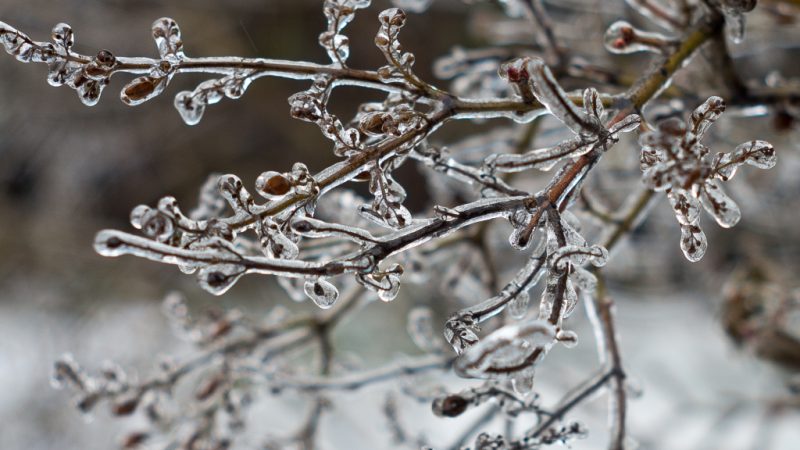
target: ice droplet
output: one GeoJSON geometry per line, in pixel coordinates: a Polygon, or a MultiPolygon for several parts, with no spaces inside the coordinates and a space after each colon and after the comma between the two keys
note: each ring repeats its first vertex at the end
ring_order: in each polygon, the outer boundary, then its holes
{"type": "Polygon", "coordinates": [[[246,271],[243,267],[236,264],[217,264],[204,267],[198,270],[197,277],[202,288],[215,295],[221,295],[231,288],[236,282],[246,271]]]}
{"type": "Polygon", "coordinates": [[[703,257],[707,249],[707,240],[705,234],[699,226],[695,225],[681,225],[681,236],[680,245],[683,252],[687,259],[692,262],[697,262],[703,257]]]}
{"type": "Polygon", "coordinates": [[[388,289],[378,291],[378,298],[384,302],[390,302],[394,300],[397,296],[399,292],[400,288],[400,276],[393,274],[388,274],[387,278],[389,286],[388,289]]]}
{"type": "Polygon", "coordinates": [[[317,278],[319,279],[306,281],[304,285],[304,291],[309,298],[319,307],[323,309],[331,308],[335,304],[339,294],[337,288],[329,282],[321,278],[317,278]]]}
{"type": "Polygon", "coordinates": [[[175,96],[174,105],[181,117],[187,125],[195,125],[199,123],[202,118],[206,105],[206,104],[195,97],[191,91],[182,91],[175,96]]]}
{"type": "Polygon", "coordinates": [[[532,372],[528,373],[527,371],[515,376],[512,380],[512,387],[517,394],[524,396],[532,392],[534,385],[534,376],[532,372]]]}
{"type": "Polygon", "coordinates": [[[526,291],[520,291],[509,303],[507,309],[508,312],[511,317],[518,320],[524,318],[528,310],[528,306],[530,302],[530,294],[526,291]]]}
{"type": "Polygon", "coordinates": [[[572,348],[578,345],[578,338],[577,334],[573,331],[567,330],[559,330],[554,338],[563,345],[568,348],[572,348]]]}

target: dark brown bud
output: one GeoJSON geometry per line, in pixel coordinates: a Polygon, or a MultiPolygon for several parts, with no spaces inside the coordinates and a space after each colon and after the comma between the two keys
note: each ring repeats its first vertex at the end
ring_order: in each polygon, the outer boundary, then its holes
{"type": "Polygon", "coordinates": [[[450,417],[455,417],[461,415],[468,407],[469,403],[466,399],[459,395],[450,395],[442,399],[437,399],[433,405],[434,413],[441,416],[450,417]]]}
{"type": "Polygon", "coordinates": [[[134,397],[121,401],[112,404],[111,411],[113,415],[120,416],[124,416],[132,414],[136,409],[139,403],[140,397],[135,395],[134,397]]]}
{"type": "Polygon", "coordinates": [[[261,193],[270,196],[283,196],[290,192],[292,184],[288,178],[283,175],[276,172],[265,172],[260,175],[256,181],[256,189],[261,193]]]}

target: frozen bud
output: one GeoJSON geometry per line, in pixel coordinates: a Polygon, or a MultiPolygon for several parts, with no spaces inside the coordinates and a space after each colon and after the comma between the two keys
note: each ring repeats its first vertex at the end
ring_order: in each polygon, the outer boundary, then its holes
{"type": "Polygon", "coordinates": [[[207,291],[215,295],[221,295],[231,288],[240,277],[245,273],[245,269],[241,266],[236,264],[217,264],[204,267],[199,270],[197,275],[201,287],[207,291]]]}
{"type": "Polygon", "coordinates": [[[169,55],[183,57],[183,44],[179,27],[173,19],[164,17],[154,21],[152,25],[152,35],[154,39],[160,55],[163,58],[169,55]]]}
{"type": "Polygon", "coordinates": [[[322,119],[324,113],[323,108],[324,106],[315,96],[311,95],[306,91],[297,93],[289,97],[288,100],[290,107],[290,115],[294,118],[309,122],[316,122],[322,119]]]}
{"type": "Polygon", "coordinates": [[[141,76],[133,80],[124,87],[120,95],[121,100],[126,104],[132,106],[138,105],[151,99],[163,92],[166,87],[168,81],[166,77],[141,76]]]}
{"type": "Polygon", "coordinates": [[[524,102],[528,103],[532,102],[536,99],[529,84],[530,74],[527,69],[527,65],[531,58],[518,58],[507,63],[501,64],[499,71],[499,75],[511,84],[517,94],[521,97],[524,102]]]}
{"type": "Polygon", "coordinates": [[[88,416],[93,410],[100,400],[100,396],[96,393],[89,393],[77,398],[75,404],[76,408],[83,414],[88,416]]]}
{"type": "Polygon", "coordinates": [[[319,37],[319,42],[322,47],[325,48],[332,61],[337,62],[343,62],[348,58],[350,53],[348,36],[328,31],[320,34],[319,37]]]}
{"type": "Polygon", "coordinates": [[[392,8],[384,10],[380,13],[379,18],[380,22],[385,25],[392,27],[401,27],[405,24],[406,18],[406,13],[402,10],[398,8],[392,8]]]}
{"type": "Polygon", "coordinates": [[[609,52],[617,54],[626,54],[645,51],[657,53],[662,53],[668,48],[676,44],[677,40],[663,35],[659,33],[642,31],[637,29],[627,22],[623,21],[617,21],[609,27],[605,34],[604,39],[605,47],[609,52]]]}
{"type": "Polygon", "coordinates": [[[124,397],[116,400],[111,406],[111,411],[113,415],[120,416],[126,416],[131,414],[135,412],[139,404],[141,397],[138,395],[133,395],[128,397],[124,397]]]}
{"type": "Polygon", "coordinates": [[[256,180],[255,185],[257,192],[267,199],[279,198],[289,193],[292,188],[292,184],[290,180],[282,174],[272,171],[262,172],[256,180]]]}
{"type": "Polygon", "coordinates": [[[378,136],[385,134],[384,127],[385,122],[392,117],[387,113],[381,112],[376,112],[363,115],[360,119],[358,125],[358,130],[367,135],[378,136]]]}
{"type": "Polygon", "coordinates": [[[194,393],[195,400],[201,401],[205,400],[211,397],[218,389],[224,382],[224,378],[221,374],[217,373],[207,378],[200,383],[194,393]]]}
{"type": "Polygon", "coordinates": [[[476,331],[480,329],[471,314],[464,314],[462,315],[456,315],[450,318],[445,324],[444,335],[446,340],[452,345],[454,350],[457,354],[461,354],[468,348],[479,341],[476,331]]]}
{"type": "Polygon", "coordinates": [[[337,288],[329,282],[321,278],[318,279],[306,281],[304,287],[304,291],[309,298],[318,306],[323,309],[331,308],[335,304],[339,294],[337,288]]]}
{"type": "Polygon", "coordinates": [[[61,388],[65,386],[69,386],[76,389],[81,390],[85,389],[85,376],[80,367],[71,354],[66,354],[54,362],[51,378],[51,385],[56,388],[61,388]]]}
{"type": "Polygon", "coordinates": [[[435,399],[432,404],[432,409],[434,414],[440,417],[456,417],[462,414],[469,406],[470,402],[462,396],[457,394],[453,394],[442,398],[435,399]]]}
{"type": "Polygon", "coordinates": [[[116,59],[114,55],[108,50],[103,49],[99,51],[95,57],[95,61],[100,65],[109,67],[114,65],[116,63],[116,59]]]}
{"type": "Polygon", "coordinates": [[[58,23],[52,30],[51,37],[55,44],[60,47],[67,51],[69,51],[74,44],[74,34],[69,24],[63,23],[58,23]]]}
{"type": "Polygon", "coordinates": [[[140,224],[143,234],[160,242],[165,242],[169,240],[173,237],[175,230],[175,225],[173,219],[160,211],[154,209],[150,209],[142,215],[140,224]]]}
{"type": "Polygon", "coordinates": [[[133,449],[138,448],[148,439],[149,435],[144,432],[131,432],[124,436],[120,444],[122,449],[133,449]]]}

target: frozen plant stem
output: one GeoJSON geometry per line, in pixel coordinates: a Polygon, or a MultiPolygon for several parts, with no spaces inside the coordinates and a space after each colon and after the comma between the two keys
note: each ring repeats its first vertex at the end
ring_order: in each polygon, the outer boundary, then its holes
{"type": "MultiPolygon", "coordinates": [[[[415,57],[399,42],[407,14],[396,7],[382,11],[374,41],[387,63],[374,71],[349,68],[350,40],[342,30],[370,0],[326,0],[322,8],[328,24],[318,39],[330,59],[330,64],[257,58],[186,56],[177,22],[164,17],[152,25],[159,58],[117,57],[104,50],[92,57],[73,52],[73,31],[63,23],[53,28],[53,43],[38,42],[0,22],[0,44],[20,61],[47,63],[49,84],[75,88],[83,102],[92,106],[115,73],[136,75],[120,94],[125,103],[135,106],[160,94],[178,73],[202,73],[217,77],[176,95],[174,105],[189,126],[198,123],[206,107],[225,98],[239,98],[253,80],[267,76],[312,81],[310,87],[289,97],[291,117],[317,125],[340,161],[313,175],[302,162],[282,173],[267,169],[254,182],[258,202],[237,176],[225,175],[203,187],[198,208],[184,214],[173,197],[163,197],[155,207],[140,205],[131,212],[131,224],[145,236],[112,230],[98,232],[94,248],[105,256],[133,255],[176,266],[186,273],[195,273],[203,289],[220,296],[245,274],[274,275],[294,300],[310,299],[325,312],[305,316],[277,311],[278,325],[253,325],[238,313],[213,316],[209,327],[190,335],[202,355],[164,368],[161,375],[143,383],[87,382],[69,360],[59,363],[58,379],[85,394],[84,405],[106,399],[120,415],[132,413],[140,400],[169,391],[189,374],[208,369],[190,417],[193,435],[184,449],[207,437],[210,448],[228,448],[228,438],[217,440],[211,426],[226,412],[237,422],[234,393],[247,381],[258,379],[276,393],[287,389],[308,394],[312,401],[301,425],[290,436],[277,439],[311,449],[318,441],[319,424],[329,405],[327,394],[452,368],[458,376],[483,380],[484,384],[441,397],[442,387],[417,398],[434,398],[433,411],[440,417],[454,418],[468,409],[497,402],[457,440],[457,448],[502,412],[508,422],[504,437],[481,432],[474,442],[478,449],[531,450],[585,435],[582,425],[565,422],[567,414],[598,390],[609,388],[610,449],[621,450],[626,436],[625,376],[614,321],[614,308],[599,269],[608,261],[608,252],[643,219],[657,192],[665,190],[681,227],[681,247],[692,262],[701,259],[707,243],[697,220],[700,204],[724,227],[734,226],[740,211],[718,186],[746,164],[765,169],[775,165],[775,150],[767,141],[752,140],[716,157],[699,141],[726,107],[721,97],[711,96],[684,121],[672,117],[651,127],[641,115],[646,105],[666,90],[675,74],[708,42],[724,50],[723,29],[740,38],[746,5],[728,10],[714,2],[689,5],[679,12],[655,2],[630,0],[629,4],[673,33],[670,37],[639,32],[626,24],[612,26],[606,35],[623,43],[638,43],[656,52],[650,68],[631,85],[618,83],[623,76],[598,67],[561,44],[542,1],[502,2],[512,16],[522,13],[541,33],[540,45],[515,45],[486,52],[456,49],[435,70],[455,79],[448,92],[421,79],[414,70],[415,57]],[[442,297],[462,307],[444,323],[444,336],[457,355],[449,356],[434,324],[433,308],[417,306],[408,315],[407,332],[424,355],[365,370],[339,371],[331,330],[369,299],[359,294],[364,288],[386,303],[397,297],[404,271],[412,282],[423,282],[430,272],[442,279],[442,297]],[[547,412],[539,407],[534,390],[534,371],[554,346],[573,347],[579,340],[566,321],[581,300],[591,312],[601,355],[602,367],[547,412]],[[604,155],[627,133],[639,130],[645,185],[629,195],[620,216],[606,211],[583,186],[604,155]],[[392,173],[409,160],[419,163],[431,194],[430,218],[414,217],[404,203],[408,194],[392,173]],[[383,100],[362,104],[352,121],[342,121],[327,108],[334,88],[346,85],[383,92],[383,100]],[[447,149],[427,140],[440,128],[455,120],[482,123],[490,119],[506,124],[488,131],[476,127],[472,136],[447,149]],[[513,229],[507,241],[526,261],[503,286],[505,254],[494,251],[494,219],[507,220],[513,229]],[[537,118],[549,114],[562,123],[570,137],[550,147],[532,149],[540,122],[537,118]],[[573,206],[579,197],[604,224],[599,246],[585,240],[573,206]],[[559,166],[539,192],[519,188],[515,174],[559,166]],[[312,350],[311,372],[301,373],[265,366],[267,361],[288,359],[312,350]],[[522,413],[535,413],[536,421],[517,436],[511,419],[522,413]],[[337,189],[350,182],[366,182],[372,203],[345,189],[337,189]],[[623,94],[609,95],[594,88],[565,92],[589,79],[623,94]],[[529,307],[531,290],[543,278],[545,284],[535,315],[529,307]],[[119,404],[122,394],[135,397],[119,404]],[[217,395],[225,404],[207,401],[217,395]]],[[[744,91],[726,51],[721,63],[737,104],[785,104],[795,93],[744,91]]],[[[172,306],[174,325],[185,331],[209,324],[191,317],[186,307],[172,306]]],[[[423,9],[427,0],[398,0],[423,9]]]]}

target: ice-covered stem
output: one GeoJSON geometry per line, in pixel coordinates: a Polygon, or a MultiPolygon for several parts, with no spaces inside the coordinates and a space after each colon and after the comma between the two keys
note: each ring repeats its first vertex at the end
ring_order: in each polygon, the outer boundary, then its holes
{"type": "MultiPolygon", "coordinates": [[[[243,336],[225,340],[234,325],[223,318],[215,322],[210,341],[204,341],[208,346],[198,355],[170,367],[162,373],[130,386],[121,392],[105,390],[94,392],[86,390],[85,383],[80,382],[81,378],[75,376],[76,366],[68,360],[60,360],[55,365],[53,379],[61,384],[66,384],[77,390],[82,397],[78,407],[90,408],[104,400],[108,400],[112,405],[112,412],[116,415],[128,415],[133,413],[139,406],[144,396],[152,391],[170,391],[185,378],[197,373],[212,365],[217,361],[234,357],[238,355],[252,355],[257,349],[272,343],[267,354],[262,358],[263,362],[302,346],[313,344],[315,338],[319,339],[322,334],[328,332],[355,307],[358,294],[362,292],[360,288],[352,288],[345,293],[336,308],[311,315],[307,314],[296,315],[274,325],[262,326],[249,326],[243,336]]],[[[225,381],[221,378],[212,378],[194,393],[197,400],[202,401],[214,393],[225,381]]]]}
{"type": "Polygon", "coordinates": [[[602,339],[602,343],[598,343],[598,347],[602,348],[604,353],[602,357],[608,372],[611,376],[608,382],[610,390],[609,395],[610,435],[609,450],[623,450],[626,431],[627,398],[625,384],[626,374],[623,368],[615,322],[615,307],[613,299],[607,293],[603,277],[598,272],[597,296],[595,300],[597,319],[596,323],[598,339],[602,339]]]}
{"type": "MultiPolygon", "coordinates": [[[[461,208],[455,220],[433,219],[424,226],[400,232],[371,247],[357,257],[345,261],[337,260],[326,263],[274,259],[244,256],[223,248],[214,254],[186,249],[178,248],[119,232],[105,231],[98,236],[97,245],[101,253],[112,256],[128,253],[137,253],[145,257],[164,262],[200,267],[216,264],[226,264],[237,267],[236,278],[246,272],[268,273],[300,277],[330,275],[369,270],[386,257],[434,237],[439,237],[464,226],[495,217],[502,212],[527,204],[531,205],[533,200],[517,197],[488,204],[477,204],[461,208]]],[[[467,107],[487,104],[480,102],[466,103],[446,97],[442,103],[442,107],[429,114],[423,125],[399,136],[384,140],[323,171],[313,179],[321,194],[349,180],[361,172],[367,163],[387,157],[400,148],[411,148],[444,122],[455,117],[467,107]]],[[[621,122],[655,95],[687,58],[721,26],[721,16],[716,15],[710,20],[704,20],[693,29],[683,43],[650,72],[619,101],[624,106],[608,126],[612,127],[621,122]]],[[[564,167],[553,180],[541,198],[562,210],[566,206],[566,201],[583,178],[599,159],[607,146],[601,145],[564,167]]],[[[233,231],[239,232],[266,216],[273,216],[293,206],[313,198],[304,192],[287,195],[261,206],[251,205],[247,214],[239,214],[219,220],[233,231]]],[[[219,271],[207,270],[203,274],[214,292],[221,293],[231,285],[219,271]]],[[[591,122],[590,131],[606,139],[613,134],[594,122],[579,116],[572,124],[583,132],[583,123],[591,122]]],[[[541,204],[528,226],[531,232],[548,205],[541,204]]],[[[543,84],[545,94],[560,90],[551,80],[543,84]]],[[[560,102],[572,101],[562,93],[556,92],[560,102]]],[[[558,107],[571,112],[570,106],[560,103],[558,107]]],[[[516,113],[515,109],[507,109],[506,113],[516,113]]]]}
{"type": "Polygon", "coordinates": [[[648,101],[658,95],[667,84],[676,71],[685,66],[687,62],[701,46],[711,39],[723,26],[724,21],[720,13],[712,12],[702,17],[695,25],[688,29],[686,35],[681,40],[680,44],[674,50],[659,61],[624,94],[624,103],[627,107],[627,111],[620,112],[617,117],[624,117],[623,112],[627,114],[640,110],[648,101]]]}
{"type": "MultiPolygon", "coordinates": [[[[688,31],[686,36],[674,51],[662,58],[627,91],[618,101],[622,107],[609,124],[613,124],[638,111],[649,101],[660,93],[667,84],[676,71],[683,67],[688,59],[721,28],[724,23],[720,14],[712,14],[702,19],[688,31]]],[[[586,169],[594,165],[602,154],[597,151],[592,151],[582,156],[560,173],[559,177],[552,182],[546,196],[550,202],[555,203],[573,188],[576,177],[583,174],[586,169]]]]}
{"type": "Polygon", "coordinates": [[[474,223],[499,217],[506,211],[521,207],[532,201],[529,197],[520,196],[481,200],[454,208],[452,216],[429,219],[420,225],[407,227],[384,236],[372,245],[355,255],[326,262],[288,260],[244,255],[223,245],[212,251],[207,249],[197,250],[180,248],[123,232],[111,230],[101,231],[96,238],[95,247],[104,256],[119,256],[125,254],[132,254],[159,262],[204,269],[200,272],[201,279],[214,293],[221,294],[233,283],[228,277],[238,277],[246,273],[260,273],[294,277],[319,276],[333,276],[348,273],[369,272],[387,257],[435,238],[444,236],[474,223]],[[234,274],[226,274],[214,267],[238,267],[234,274]]]}
{"type": "Polygon", "coordinates": [[[722,30],[720,30],[714,38],[710,41],[709,50],[706,54],[713,64],[715,71],[729,91],[731,102],[739,102],[749,97],[750,93],[748,87],[743,81],[735,67],[722,30]]]}
{"type": "Polygon", "coordinates": [[[561,420],[578,405],[589,398],[597,391],[605,386],[608,381],[612,378],[613,373],[609,371],[600,371],[590,377],[564,396],[554,409],[550,413],[547,419],[531,430],[525,433],[525,437],[520,440],[541,438],[555,423],[561,420]]]}
{"type": "Polygon", "coordinates": [[[271,384],[271,388],[281,390],[285,389],[306,392],[315,392],[345,390],[355,390],[373,384],[393,380],[403,376],[409,376],[437,370],[447,370],[452,366],[453,357],[441,355],[428,355],[420,357],[396,361],[383,366],[333,377],[329,376],[321,377],[295,377],[291,379],[279,380],[271,384]]]}
{"type": "MultiPolygon", "coordinates": [[[[233,57],[184,57],[172,65],[171,70],[175,73],[207,73],[221,75],[229,75],[238,71],[248,71],[252,80],[266,76],[296,79],[306,79],[311,80],[322,74],[330,75],[337,80],[337,84],[354,85],[392,92],[408,89],[400,83],[382,81],[376,71],[363,70],[337,66],[333,64],[322,64],[300,61],[260,58],[233,57]]],[[[7,52],[22,62],[40,62],[51,63],[55,61],[72,62],[84,67],[90,65],[97,57],[74,52],[60,53],[56,51],[51,43],[34,41],[25,34],[0,21],[0,40],[4,45],[7,52]]],[[[115,56],[115,62],[105,74],[109,77],[116,73],[126,73],[136,75],[147,75],[162,63],[162,59],[143,57],[133,57],[115,56]]]]}

